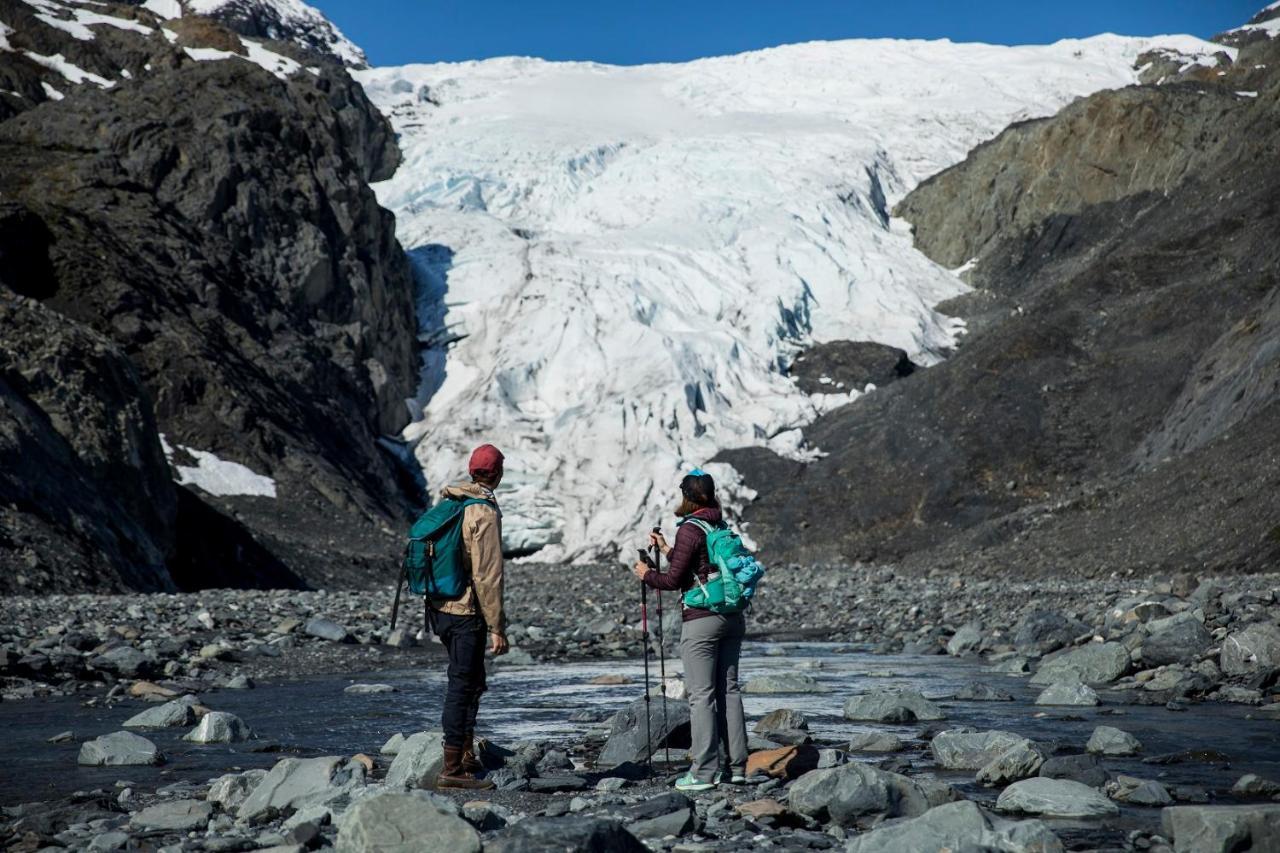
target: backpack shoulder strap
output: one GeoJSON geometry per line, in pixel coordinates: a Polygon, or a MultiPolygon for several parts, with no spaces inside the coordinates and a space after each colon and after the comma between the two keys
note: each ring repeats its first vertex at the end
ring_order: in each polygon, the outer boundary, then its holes
{"type": "Polygon", "coordinates": [[[713,528],[710,523],[703,519],[696,518],[692,516],[687,516],[678,523],[677,527],[687,524],[692,524],[702,530],[705,534],[709,534],[713,528]]]}

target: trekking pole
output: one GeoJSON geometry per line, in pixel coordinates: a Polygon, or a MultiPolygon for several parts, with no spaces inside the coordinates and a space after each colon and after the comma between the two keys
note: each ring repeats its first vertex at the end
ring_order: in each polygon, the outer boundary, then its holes
{"type": "Polygon", "coordinates": [[[407,559],[402,565],[393,602],[393,609],[391,619],[390,630],[394,632],[396,624],[402,589],[406,579],[408,566],[407,567],[407,559]]]}
{"type": "MultiPolygon", "coordinates": [[[[669,732],[667,718],[667,708],[665,662],[665,622],[663,612],[663,600],[662,589],[657,589],[657,598],[658,635],[660,658],[660,681],[661,687],[660,694],[662,702],[662,721],[664,736],[664,761],[669,770],[670,763],[669,746],[666,736],[669,732]]],[[[653,546],[655,571],[661,572],[661,551],[656,542],[653,546]]],[[[661,534],[661,525],[653,527],[653,533],[661,534]]]]}
{"type": "Polygon", "coordinates": [[[646,760],[651,778],[653,774],[652,763],[652,739],[650,693],[648,629],[647,612],[647,586],[642,579],[640,584],[641,602],[642,631],[644,650],[645,711],[646,723],[646,760]]]}

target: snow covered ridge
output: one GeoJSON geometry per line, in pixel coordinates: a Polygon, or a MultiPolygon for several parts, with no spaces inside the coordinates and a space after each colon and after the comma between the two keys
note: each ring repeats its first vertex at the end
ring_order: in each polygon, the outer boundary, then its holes
{"type": "Polygon", "coordinates": [[[173,479],[180,484],[195,486],[213,496],[257,496],[273,498],[277,497],[275,480],[267,476],[258,474],[242,464],[221,459],[212,452],[202,451],[180,445],[171,447],[163,433],[160,437],[163,451],[174,475],[173,479]],[[183,466],[175,463],[176,452],[180,450],[195,460],[196,466],[183,466]]]}
{"type": "MultiPolygon", "coordinates": [[[[350,67],[362,68],[367,65],[366,55],[317,9],[299,0],[182,0],[188,12],[211,17],[224,23],[234,30],[248,36],[293,42],[314,51],[334,56],[350,67]]],[[[151,3],[171,3],[175,0],[150,0],[151,3]]]]}
{"type": "MultiPolygon", "coordinates": [[[[934,364],[963,330],[932,307],[966,287],[913,249],[908,231],[887,213],[920,180],[954,163],[1012,121],[1051,114],[1079,95],[1136,82],[1135,58],[1153,47],[1207,55],[1220,47],[1191,37],[1133,38],[1106,36],[1027,47],[884,40],[802,44],[681,64],[623,67],[519,58],[373,69],[356,74],[399,131],[405,161],[394,178],[374,188],[398,216],[399,234],[419,272],[421,337],[427,344],[418,421],[406,430],[432,488],[459,474],[472,445],[491,439],[509,454],[502,497],[509,545],[546,559],[592,559],[627,551],[652,524],[670,521],[679,474],[727,448],[762,444],[788,456],[817,456],[822,449],[804,447],[799,428],[858,393],[806,396],[782,369],[804,346],[839,339],[874,341],[904,348],[916,363],[934,364]]],[[[736,475],[721,465],[712,471],[731,487],[736,475]]]]}

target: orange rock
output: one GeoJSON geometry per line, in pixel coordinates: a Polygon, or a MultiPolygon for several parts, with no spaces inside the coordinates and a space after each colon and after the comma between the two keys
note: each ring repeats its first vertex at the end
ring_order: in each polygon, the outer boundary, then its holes
{"type": "Polygon", "coordinates": [[[587,683],[593,685],[625,685],[631,683],[631,679],[625,675],[617,674],[604,674],[590,679],[587,683]]]}
{"type": "Polygon", "coordinates": [[[737,808],[738,813],[746,817],[755,818],[770,816],[776,817],[784,815],[786,811],[785,807],[777,801],[772,799],[763,799],[740,804],[737,808]]]}
{"type": "Polygon", "coordinates": [[[794,779],[817,766],[818,754],[817,749],[811,745],[805,744],[755,752],[749,755],[746,770],[748,776],[761,774],[782,779],[794,779]]]}
{"type": "Polygon", "coordinates": [[[149,681],[140,680],[133,683],[128,690],[130,696],[147,699],[168,699],[177,696],[177,692],[149,681]]]}
{"type": "Polygon", "coordinates": [[[358,753],[352,757],[353,761],[357,762],[365,767],[366,772],[371,772],[374,768],[374,762],[372,758],[366,754],[362,753],[358,753]]]}

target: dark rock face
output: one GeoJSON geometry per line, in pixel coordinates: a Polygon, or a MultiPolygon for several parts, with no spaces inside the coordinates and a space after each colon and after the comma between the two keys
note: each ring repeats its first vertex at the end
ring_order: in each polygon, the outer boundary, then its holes
{"type": "Polygon", "coordinates": [[[227,0],[223,4],[209,11],[207,15],[234,32],[249,37],[293,44],[313,54],[330,58],[353,67],[363,67],[367,64],[363,53],[349,43],[325,17],[300,4],[274,2],[274,0],[227,0]]]}
{"type": "Polygon", "coordinates": [[[862,391],[868,383],[881,387],[911,374],[916,368],[903,350],[886,345],[870,342],[834,341],[815,345],[796,358],[789,371],[803,392],[811,394],[847,392],[853,390],[862,391]]]}
{"type": "Polygon", "coordinates": [[[916,224],[919,246],[946,267],[977,257],[971,281],[984,297],[959,351],[946,362],[825,416],[805,432],[809,443],[829,454],[786,478],[774,476],[783,463],[762,461],[760,451],[723,453],[761,494],[744,516],[772,559],[824,562],[898,558],[909,567],[1108,573],[1117,569],[1264,569],[1280,555],[1280,477],[1277,308],[1280,173],[1273,167],[1280,144],[1280,42],[1250,45],[1248,74],[1269,73],[1255,98],[1238,96],[1232,87],[1183,84],[1098,93],[1041,122],[1016,125],[910,195],[897,210],[916,224]]]}
{"type": "MultiPolygon", "coordinates": [[[[98,492],[110,492],[118,508],[102,521],[144,552],[145,560],[108,548],[80,558],[88,585],[99,588],[189,586],[276,583],[347,584],[381,580],[398,542],[393,534],[418,496],[404,493],[397,460],[379,442],[409,421],[405,402],[417,385],[417,359],[410,273],[389,212],[379,207],[367,183],[389,177],[400,160],[389,126],[343,69],[329,64],[282,79],[241,59],[199,62],[147,35],[127,47],[153,65],[105,90],[88,83],[0,122],[0,247],[2,291],[42,299],[46,326],[113,340],[139,388],[135,394],[121,379],[108,382],[100,419],[133,417],[142,431],[129,440],[146,450],[120,454],[135,475],[80,465],[98,492]],[[173,445],[206,451],[275,480],[277,497],[216,496],[191,487],[178,498],[160,455],[158,432],[173,445]]],[[[128,371],[103,359],[68,364],[55,383],[95,387],[128,371]]],[[[86,43],[107,65],[122,58],[103,35],[86,43]]],[[[10,39],[50,40],[54,28],[35,21],[10,39]]],[[[21,76],[25,56],[0,52],[0,75],[21,76]]],[[[79,538],[83,523],[43,519],[43,534],[53,538],[51,524],[79,538]]],[[[28,351],[13,353],[11,370],[26,376],[33,368],[28,351]]],[[[0,505],[14,505],[18,485],[0,488],[0,505]]],[[[65,39],[39,48],[47,54],[75,48],[65,39]]],[[[0,565],[17,559],[16,552],[0,541],[0,565]]],[[[54,422],[53,403],[26,395],[54,422]]],[[[46,553],[60,550],[50,545],[33,558],[47,570],[46,553]]],[[[192,465],[180,450],[174,464],[192,465]]]]}

